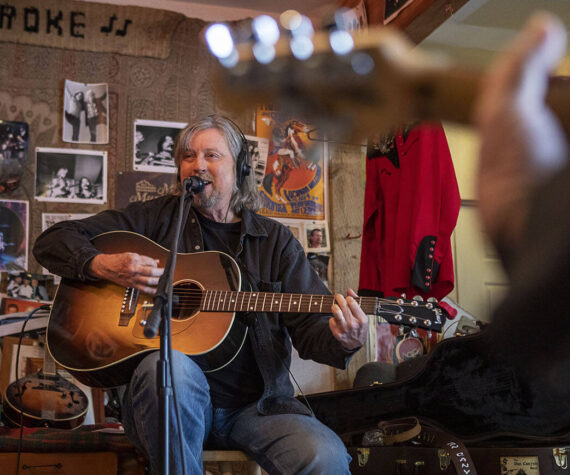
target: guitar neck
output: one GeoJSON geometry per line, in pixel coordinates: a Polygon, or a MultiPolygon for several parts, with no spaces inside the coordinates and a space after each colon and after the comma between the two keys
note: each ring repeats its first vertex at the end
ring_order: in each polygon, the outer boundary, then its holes
{"type": "Polygon", "coordinates": [[[57,373],[56,364],[47,347],[45,344],[44,349],[44,353],[43,366],[42,371],[44,375],[49,376],[55,376],[57,373]]]}
{"type": "MultiPolygon", "coordinates": [[[[275,46],[276,55],[271,64],[260,64],[254,57],[251,44],[238,44],[239,62],[234,67],[218,67],[218,90],[229,106],[239,110],[253,103],[273,104],[280,111],[309,118],[332,135],[350,132],[357,137],[365,133],[390,132],[397,126],[417,120],[447,120],[469,125],[473,118],[473,105],[478,93],[483,76],[483,71],[451,65],[446,61],[415,48],[401,33],[390,28],[383,27],[364,30],[353,34],[354,48],[346,55],[335,54],[331,49],[328,32],[317,32],[313,38],[314,52],[311,58],[304,60],[296,59],[290,51],[289,41],[283,37],[275,46]]],[[[546,100],[570,136],[570,77],[552,77],[546,100]]]]}
{"type": "MultiPolygon", "coordinates": [[[[201,311],[224,312],[269,312],[292,313],[331,313],[331,307],[334,301],[334,297],[330,295],[291,294],[281,293],[249,292],[224,291],[205,291],[202,298],[201,311]]],[[[366,302],[362,308],[367,313],[374,313],[375,308],[372,302],[366,302]]]]}
{"type": "MultiPolygon", "coordinates": [[[[291,313],[311,313],[316,314],[331,313],[331,308],[334,302],[334,295],[321,295],[233,291],[213,290],[203,292],[199,309],[206,312],[268,312],[291,313]]],[[[443,324],[442,311],[439,307],[433,304],[402,299],[369,297],[355,297],[365,314],[379,315],[390,323],[418,327],[435,331],[440,331],[443,324]]]]}

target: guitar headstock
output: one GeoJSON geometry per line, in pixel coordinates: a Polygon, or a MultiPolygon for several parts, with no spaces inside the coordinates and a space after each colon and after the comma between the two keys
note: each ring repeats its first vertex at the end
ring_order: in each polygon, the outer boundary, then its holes
{"type": "Polygon", "coordinates": [[[291,34],[280,35],[276,41],[268,46],[255,39],[235,44],[226,57],[220,59],[216,80],[218,96],[232,109],[239,111],[254,104],[272,104],[275,110],[304,117],[333,136],[347,135],[364,137],[364,133],[390,131],[396,126],[412,121],[451,115],[463,122],[468,121],[470,112],[467,106],[476,91],[477,75],[463,74],[454,81],[462,87],[457,91],[448,83],[437,80],[442,70],[449,72],[448,65],[440,59],[422,54],[399,30],[388,27],[375,27],[350,32],[339,30],[316,31],[303,38],[309,53],[298,54],[294,43],[298,38],[291,34]],[[262,48],[269,49],[271,54],[260,55],[262,48]]]}
{"type": "Polygon", "coordinates": [[[388,323],[414,327],[433,331],[438,333],[442,331],[443,325],[449,316],[448,312],[433,299],[428,299],[428,301],[391,297],[385,298],[378,298],[375,314],[385,319],[388,323]]]}

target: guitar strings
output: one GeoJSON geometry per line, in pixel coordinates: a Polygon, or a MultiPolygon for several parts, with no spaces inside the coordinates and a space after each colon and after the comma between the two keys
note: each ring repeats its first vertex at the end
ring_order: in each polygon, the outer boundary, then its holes
{"type": "MultiPolygon", "coordinates": [[[[237,305],[243,306],[247,298],[257,294],[264,295],[264,300],[261,304],[261,310],[272,311],[274,306],[279,305],[278,311],[288,313],[293,299],[298,299],[300,303],[294,302],[296,312],[328,313],[323,311],[315,312],[314,300],[322,299],[321,305],[331,305],[334,301],[334,296],[326,295],[264,293],[222,290],[215,290],[205,291],[198,289],[183,289],[178,288],[173,290],[179,301],[174,307],[177,311],[199,309],[204,312],[224,312],[223,308],[227,303],[229,307],[237,305]],[[217,292],[224,294],[230,294],[242,295],[241,303],[237,297],[233,302],[227,302],[225,298],[221,303],[222,309],[214,308],[218,302],[210,302],[207,308],[200,308],[202,303],[208,300],[218,299],[217,292]],[[289,302],[282,301],[285,295],[291,298],[289,302]],[[281,307],[288,307],[287,311],[281,307]],[[271,296],[267,302],[267,296],[271,296]]],[[[371,307],[377,309],[379,305],[397,307],[397,309],[381,308],[380,316],[388,314],[397,315],[408,318],[424,319],[424,317],[405,312],[406,307],[433,312],[436,312],[436,306],[432,304],[433,309],[418,301],[411,301],[399,303],[393,299],[377,297],[358,297],[357,299],[363,307],[371,307]]],[[[257,297],[255,304],[260,304],[257,297]]],[[[229,309],[225,312],[234,311],[229,309]]]]}
{"type": "MultiPolygon", "coordinates": [[[[334,300],[334,296],[324,294],[320,295],[302,294],[286,294],[265,292],[253,292],[222,290],[211,290],[205,291],[197,289],[174,289],[174,293],[178,296],[188,296],[193,297],[196,301],[201,301],[204,295],[206,298],[213,298],[217,292],[228,294],[240,294],[244,296],[243,299],[256,294],[273,296],[272,298],[279,298],[283,299],[283,296],[287,297],[303,299],[315,299],[334,300]],[[209,297],[206,294],[211,294],[209,297]]],[[[370,304],[377,303],[396,306],[422,308],[430,309],[429,304],[436,308],[440,308],[435,304],[430,302],[424,303],[421,301],[407,301],[399,302],[393,299],[377,297],[357,297],[356,300],[363,304],[369,303],[370,304]]]]}

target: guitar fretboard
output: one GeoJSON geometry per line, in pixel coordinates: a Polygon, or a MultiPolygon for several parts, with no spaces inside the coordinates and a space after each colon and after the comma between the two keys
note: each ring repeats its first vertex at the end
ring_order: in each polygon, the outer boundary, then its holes
{"type": "MultiPolygon", "coordinates": [[[[306,312],[315,313],[330,313],[334,298],[330,295],[291,294],[283,293],[249,292],[225,291],[204,291],[200,307],[203,311],[236,312],[258,312],[302,313],[306,312]]],[[[376,298],[358,298],[357,300],[366,313],[376,313],[376,298]]]]}
{"type": "MultiPolygon", "coordinates": [[[[233,291],[211,290],[201,292],[200,305],[200,310],[208,312],[268,312],[291,313],[330,313],[335,297],[331,295],[322,295],[233,291]]],[[[402,299],[369,297],[356,297],[355,299],[366,314],[372,314],[380,316],[390,323],[413,326],[436,331],[440,331],[443,323],[440,309],[432,304],[402,299]]]]}

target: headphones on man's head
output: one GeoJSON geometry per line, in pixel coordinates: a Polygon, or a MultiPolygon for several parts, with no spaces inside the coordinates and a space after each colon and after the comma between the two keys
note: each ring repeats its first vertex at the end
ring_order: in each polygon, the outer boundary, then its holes
{"type": "Polygon", "coordinates": [[[236,184],[239,190],[247,176],[249,176],[251,172],[251,160],[249,152],[249,145],[247,139],[237,124],[229,118],[224,116],[228,121],[232,124],[239,134],[241,138],[241,148],[236,159],[236,184]]]}

